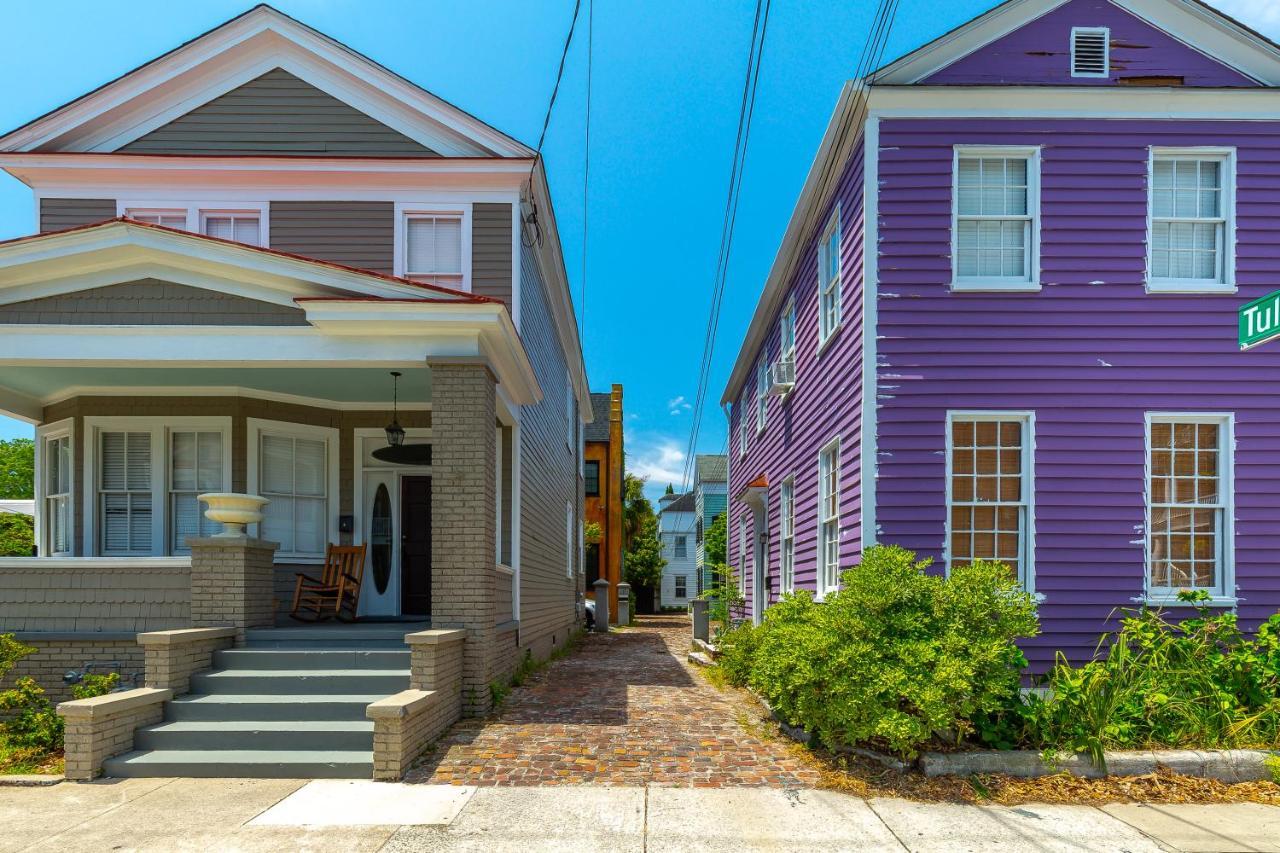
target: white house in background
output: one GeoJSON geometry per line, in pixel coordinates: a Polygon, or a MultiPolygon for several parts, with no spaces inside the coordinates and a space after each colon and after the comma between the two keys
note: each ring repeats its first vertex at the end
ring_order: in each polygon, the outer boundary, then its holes
{"type": "Polygon", "coordinates": [[[663,557],[667,562],[664,568],[660,594],[660,607],[665,608],[684,608],[697,593],[696,565],[694,544],[697,515],[693,492],[682,495],[668,494],[660,498],[659,529],[663,557]]]}
{"type": "Polygon", "coordinates": [[[0,499],[0,514],[19,514],[33,517],[35,514],[35,501],[32,499],[0,499]]]}

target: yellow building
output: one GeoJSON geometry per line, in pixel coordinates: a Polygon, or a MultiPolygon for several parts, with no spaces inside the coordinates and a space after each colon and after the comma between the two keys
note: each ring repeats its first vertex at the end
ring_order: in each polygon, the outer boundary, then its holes
{"type": "Polygon", "coordinates": [[[594,597],[593,583],[600,577],[610,582],[609,610],[611,622],[617,623],[618,605],[617,586],[622,579],[624,473],[623,422],[623,387],[615,383],[610,393],[591,393],[594,421],[585,427],[584,444],[585,520],[600,527],[599,541],[587,543],[585,555],[586,589],[588,597],[594,597]]]}

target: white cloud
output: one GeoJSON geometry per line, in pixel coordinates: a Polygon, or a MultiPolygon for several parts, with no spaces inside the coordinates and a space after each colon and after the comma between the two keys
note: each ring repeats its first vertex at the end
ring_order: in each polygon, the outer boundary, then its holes
{"type": "Polygon", "coordinates": [[[627,473],[647,479],[645,492],[652,500],[664,493],[667,485],[672,484],[679,490],[683,480],[686,455],[679,441],[669,436],[627,435],[627,473]]]}
{"type": "Polygon", "coordinates": [[[1211,4],[1233,18],[1273,39],[1280,37],[1280,5],[1273,0],[1210,0],[1211,4]]]}
{"type": "Polygon", "coordinates": [[[678,415],[693,408],[683,395],[681,395],[667,401],[667,406],[671,415],[678,415]]]}

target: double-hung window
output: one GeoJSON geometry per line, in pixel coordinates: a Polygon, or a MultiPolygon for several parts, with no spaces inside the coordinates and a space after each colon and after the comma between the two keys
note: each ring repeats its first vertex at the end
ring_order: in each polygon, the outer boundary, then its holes
{"type": "Polygon", "coordinates": [[[955,148],[953,203],[953,290],[1034,290],[1039,288],[1038,254],[1039,152],[1034,148],[955,148]]]}
{"type": "Polygon", "coordinates": [[[1012,568],[1025,589],[1032,590],[1032,417],[1030,413],[982,412],[978,413],[950,413],[948,420],[947,464],[948,472],[948,507],[947,564],[949,569],[981,559],[998,561],[1012,568]]]}
{"type": "Polygon", "coordinates": [[[207,519],[197,498],[200,494],[223,491],[224,452],[223,433],[214,431],[182,430],[171,430],[170,439],[168,487],[169,491],[169,533],[171,553],[189,553],[186,541],[187,536],[208,536],[218,532],[219,525],[207,519]]]}
{"type": "Polygon", "coordinates": [[[126,431],[104,430],[99,433],[97,495],[99,526],[99,552],[103,555],[148,555],[153,553],[154,540],[153,519],[153,485],[152,433],[148,431],[126,431]]]}
{"type": "Polygon", "coordinates": [[[683,575],[674,576],[674,597],[680,599],[684,599],[688,597],[687,576],[683,575]]]}
{"type": "Polygon", "coordinates": [[[741,595],[745,595],[747,587],[747,574],[749,570],[749,561],[754,559],[750,542],[751,524],[749,515],[745,514],[740,517],[739,530],[738,588],[741,595]]]}
{"type": "Polygon", "coordinates": [[[839,487],[839,469],[840,447],[838,438],[823,448],[819,455],[818,477],[819,493],[818,522],[818,569],[817,590],[819,597],[837,589],[839,581],[840,514],[839,487]]]}
{"type": "Polygon", "coordinates": [[[1151,153],[1151,172],[1149,181],[1150,245],[1148,264],[1151,291],[1175,291],[1230,290],[1234,287],[1233,218],[1234,160],[1230,150],[1182,149],[1153,149],[1151,153]]]}
{"type": "Polygon", "coordinates": [[[1147,492],[1148,534],[1147,539],[1148,597],[1166,603],[1174,600],[1179,589],[1204,590],[1216,598],[1233,598],[1231,508],[1234,489],[1232,455],[1233,432],[1230,414],[1152,414],[1147,417],[1148,474],[1147,492]]]}
{"type": "Polygon", "coordinates": [[[789,361],[794,362],[796,341],[796,311],[794,297],[788,302],[780,318],[779,325],[780,349],[779,360],[783,362],[789,361]]]}
{"type": "Polygon", "coordinates": [[[122,200],[117,203],[118,213],[135,221],[198,233],[215,238],[257,246],[268,245],[264,225],[269,207],[266,202],[236,202],[230,205],[217,202],[210,203],[186,201],[151,203],[122,200]]]}
{"type": "Polygon", "coordinates": [[[323,558],[327,544],[331,539],[330,504],[334,491],[334,456],[336,441],[335,431],[324,428],[251,420],[249,426],[252,463],[257,467],[250,477],[251,485],[256,480],[258,493],[270,500],[263,510],[262,537],[280,544],[277,556],[305,559],[323,558]]]}
{"type": "Polygon", "coordinates": [[[454,213],[411,213],[406,215],[404,230],[405,236],[404,276],[418,281],[458,288],[463,285],[462,215],[454,213]]]}
{"type": "Polygon", "coordinates": [[[124,211],[125,216],[130,219],[147,224],[152,224],[175,229],[186,230],[188,226],[187,213],[186,208],[158,209],[129,208],[124,211]]]}
{"type": "Polygon", "coordinates": [[[756,366],[755,427],[757,435],[763,431],[766,425],[767,417],[767,405],[769,382],[769,364],[764,353],[762,353],[756,366]]]}
{"type": "Polygon", "coordinates": [[[780,508],[779,517],[781,542],[780,551],[780,592],[784,594],[792,592],[794,588],[794,560],[795,548],[794,525],[794,478],[789,477],[781,484],[780,495],[780,508]]]}
{"type": "Polygon", "coordinates": [[[229,210],[223,211],[201,210],[201,233],[211,237],[253,245],[261,245],[260,215],[258,211],[245,211],[229,210]]]}
{"type": "Polygon", "coordinates": [[[584,490],[585,496],[600,496],[600,463],[597,461],[589,461],[584,462],[584,490]]]}
{"type": "Polygon", "coordinates": [[[826,343],[839,327],[841,320],[841,211],[838,206],[829,219],[820,239],[818,254],[818,270],[819,342],[820,346],[826,343]]]}
{"type": "Polygon", "coordinates": [[[70,555],[73,551],[72,538],[72,493],[74,486],[73,469],[72,434],[68,425],[67,428],[56,427],[41,431],[39,436],[41,459],[41,535],[39,545],[39,553],[46,556],[70,555]]]}
{"type": "Polygon", "coordinates": [[[566,501],[566,541],[565,545],[566,561],[566,576],[572,578],[573,576],[573,569],[575,538],[574,532],[576,519],[576,514],[572,502],[566,501]]]}
{"type": "Polygon", "coordinates": [[[676,559],[686,559],[688,555],[687,540],[687,535],[675,535],[673,545],[673,554],[676,559]]]}
{"type": "Polygon", "coordinates": [[[740,458],[746,456],[749,433],[749,422],[747,410],[745,405],[746,399],[746,391],[744,390],[735,409],[738,420],[738,454],[740,458]]]}

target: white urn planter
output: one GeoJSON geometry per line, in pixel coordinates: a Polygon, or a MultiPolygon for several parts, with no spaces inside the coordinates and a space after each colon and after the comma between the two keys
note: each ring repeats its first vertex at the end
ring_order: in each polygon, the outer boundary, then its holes
{"type": "Polygon", "coordinates": [[[223,532],[214,535],[218,537],[241,537],[245,535],[245,525],[262,522],[263,518],[262,508],[270,501],[262,496],[234,493],[207,493],[198,496],[198,500],[207,504],[206,517],[223,525],[223,532]]]}

